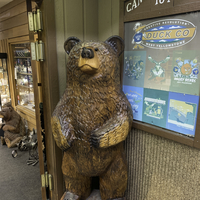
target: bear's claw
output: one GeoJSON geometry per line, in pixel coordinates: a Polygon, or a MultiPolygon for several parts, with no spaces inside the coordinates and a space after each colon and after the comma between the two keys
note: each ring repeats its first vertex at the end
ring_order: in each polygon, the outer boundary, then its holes
{"type": "Polygon", "coordinates": [[[90,138],[90,143],[92,147],[98,148],[100,143],[100,140],[99,136],[94,135],[96,134],[92,134],[90,138]]]}

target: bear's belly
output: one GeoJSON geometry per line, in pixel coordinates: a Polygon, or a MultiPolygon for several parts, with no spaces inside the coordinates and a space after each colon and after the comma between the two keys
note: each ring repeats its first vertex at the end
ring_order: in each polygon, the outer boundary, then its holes
{"type": "Polygon", "coordinates": [[[123,144],[119,144],[112,147],[106,148],[105,149],[101,148],[96,148],[84,145],[83,146],[79,145],[74,145],[69,149],[65,152],[65,157],[66,163],[68,159],[68,165],[72,165],[75,170],[79,173],[86,176],[98,176],[105,172],[108,167],[111,163],[117,154],[119,154],[122,152],[123,144]]]}

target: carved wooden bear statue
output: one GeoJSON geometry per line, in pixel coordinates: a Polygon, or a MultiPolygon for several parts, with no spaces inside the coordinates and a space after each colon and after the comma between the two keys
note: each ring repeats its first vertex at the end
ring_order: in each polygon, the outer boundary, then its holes
{"type": "Polygon", "coordinates": [[[66,193],[64,199],[84,200],[91,194],[91,177],[95,176],[99,176],[100,190],[102,200],[115,199],[123,199],[127,184],[127,166],[124,152],[123,143],[127,136],[131,128],[133,116],[131,107],[126,97],[121,89],[120,82],[120,67],[118,57],[123,51],[124,47],[122,39],[116,35],[108,39],[104,42],[81,42],[77,37],[71,37],[67,39],[64,45],[65,50],[69,55],[67,67],[67,86],[65,91],[54,111],[52,117],[52,128],[54,137],[57,144],[64,152],[62,168],[64,176],[66,188],[66,193]]]}
{"type": "Polygon", "coordinates": [[[4,137],[1,137],[1,141],[3,145],[5,142],[8,148],[15,147],[17,143],[21,140],[25,133],[25,128],[21,118],[19,114],[14,110],[12,106],[7,106],[9,107],[3,107],[1,111],[0,112],[0,118],[2,118],[4,120],[5,124],[1,124],[0,127],[4,132],[4,137]]]}

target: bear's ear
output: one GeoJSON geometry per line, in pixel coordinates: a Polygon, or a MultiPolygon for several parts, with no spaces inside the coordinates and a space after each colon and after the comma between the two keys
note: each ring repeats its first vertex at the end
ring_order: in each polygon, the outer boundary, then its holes
{"type": "Polygon", "coordinates": [[[74,46],[80,42],[80,40],[76,37],[70,37],[65,41],[64,46],[64,48],[67,54],[69,54],[71,50],[74,46]]]}
{"type": "Polygon", "coordinates": [[[120,55],[124,50],[124,42],[122,38],[118,36],[112,36],[110,37],[104,42],[111,46],[114,50],[116,52],[117,56],[121,56],[120,55]]]}

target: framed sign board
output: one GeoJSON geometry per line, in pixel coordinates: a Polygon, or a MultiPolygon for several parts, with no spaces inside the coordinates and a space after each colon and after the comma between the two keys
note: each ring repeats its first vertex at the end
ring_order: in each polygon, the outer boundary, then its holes
{"type": "Polygon", "coordinates": [[[132,107],[133,113],[133,127],[194,147],[200,148],[200,107],[199,103],[200,89],[200,10],[200,0],[194,0],[190,1],[182,0],[131,0],[127,1],[121,0],[120,21],[120,34],[123,38],[125,42],[125,49],[123,58],[122,79],[122,88],[132,107]]]}

